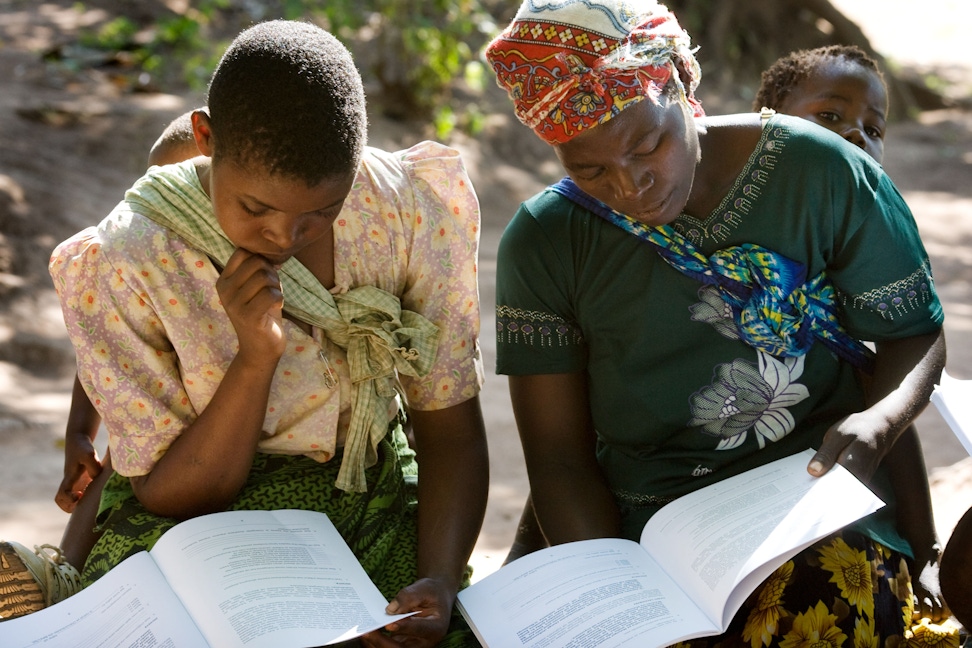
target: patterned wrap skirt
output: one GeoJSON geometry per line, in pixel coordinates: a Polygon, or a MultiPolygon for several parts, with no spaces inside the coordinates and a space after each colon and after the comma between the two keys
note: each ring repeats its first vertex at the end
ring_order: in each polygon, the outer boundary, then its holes
{"type": "MultiPolygon", "coordinates": [[[[257,454],[246,484],[229,510],[305,509],[325,513],[346,541],[366,572],[388,600],[417,579],[417,462],[404,434],[400,422],[396,422],[378,447],[378,462],[366,471],[368,490],[362,494],[337,490],[334,484],[340,465],[341,454],[323,464],[303,456],[257,454]]],[[[179,521],[149,513],[135,498],[128,479],[115,473],[104,486],[98,522],[102,535],[90,553],[82,572],[84,585],[90,584],[132,554],[152,548],[161,535],[179,521]]],[[[454,609],[448,636],[438,645],[451,648],[480,646],[458,611],[454,609]]],[[[467,567],[463,587],[468,586],[472,570],[467,567]]]]}
{"type": "Polygon", "coordinates": [[[956,648],[960,645],[959,629],[951,624],[931,624],[912,620],[914,609],[909,568],[905,555],[887,548],[856,531],[843,530],[816,543],[781,566],[749,597],[734,617],[726,634],[676,643],[677,648],[956,648]]]}

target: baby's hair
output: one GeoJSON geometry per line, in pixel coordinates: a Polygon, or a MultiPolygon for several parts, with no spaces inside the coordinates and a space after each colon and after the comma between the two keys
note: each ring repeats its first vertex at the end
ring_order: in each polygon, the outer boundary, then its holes
{"type": "Polygon", "coordinates": [[[191,116],[194,111],[190,110],[177,117],[171,121],[153,145],[148,155],[148,166],[161,165],[179,162],[199,154],[193,132],[191,116]]]}
{"type": "Polygon", "coordinates": [[[831,45],[814,49],[806,49],[793,52],[780,58],[762,73],[760,86],[753,103],[753,109],[757,111],[764,107],[778,110],[790,92],[822,65],[835,59],[842,59],[857,64],[866,69],[874,72],[886,87],[884,76],[875,60],[858,47],[853,45],[831,45]]]}
{"type": "Polygon", "coordinates": [[[348,176],[356,171],[367,138],[367,118],[362,81],[349,52],[333,35],[309,23],[278,20],[258,24],[242,32],[225,52],[210,82],[207,101],[214,142],[214,163],[227,159],[243,165],[259,164],[271,174],[302,180],[312,187],[327,178],[348,176]]]}

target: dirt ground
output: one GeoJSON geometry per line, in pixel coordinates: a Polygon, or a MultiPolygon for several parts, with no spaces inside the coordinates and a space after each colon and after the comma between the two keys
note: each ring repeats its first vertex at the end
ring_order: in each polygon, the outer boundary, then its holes
{"type": "MultiPolygon", "coordinates": [[[[75,361],[46,269],[49,252],[59,241],[102,218],[142,170],[149,146],[170,118],[203,102],[200,94],[129,93],[109,69],[74,68],[42,60],[42,52],[63,51],[80,27],[105,18],[96,8],[79,14],[69,1],[0,0],[0,477],[0,537],[27,544],[59,542],[67,517],[52,503],[62,466],[62,440],[75,361]]],[[[503,99],[493,89],[483,103],[499,107],[488,118],[485,132],[475,139],[460,138],[453,143],[463,151],[482,202],[483,230],[481,254],[483,347],[489,372],[483,398],[491,455],[491,490],[486,522],[475,556],[478,577],[496,568],[510,542],[527,485],[504,377],[493,375],[495,250],[501,231],[520,201],[557,177],[558,168],[548,150],[510,117],[503,99]]],[[[914,211],[927,246],[947,316],[948,370],[955,377],[972,378],[972,112],[967,108],[923,113],[916,121],[893,123],[889,130],[885,166],[914,211]]],[[[960,514],[972,505],[972,461],[932,406],[918,420],[940,533],[946,537],[960,514]]],[[[967,41],[935,58],[928,47],[896,61],[919,72],[932,71],[950,83],[950,95],[972,97],[972,54],[967,41]]],[[[385,148],[399,148],[420,139],[420,132],[372,116],[371,144],[385,148]]],[[[884,5],[866,18],[874,43],[895,42],[875,16],[896,13],[884,5]]],[[[729,109],[747,109],[700,93],[711,115],[729,109]]],[[[946,12],[966,12],[951,0],[936,0],[946,12]]],[[[940,29],[964,23],[954,14],[945,14],[940,29]]]]}

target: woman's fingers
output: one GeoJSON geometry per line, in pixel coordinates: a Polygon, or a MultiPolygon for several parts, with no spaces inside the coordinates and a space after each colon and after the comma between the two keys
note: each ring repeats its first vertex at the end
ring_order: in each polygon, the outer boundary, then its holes
{"type": "Polygon", "coordinates": [[[263,257],[238,248],[227,263],[217,282],[216,287],[224,308],[233,325],[239,339],[241,352],[255,351],[259,354],[269,353],[271,357],[279,357],[283,352],[285,344],[281,325],[282,319],[283,295],[277,268],[263,257]]]}

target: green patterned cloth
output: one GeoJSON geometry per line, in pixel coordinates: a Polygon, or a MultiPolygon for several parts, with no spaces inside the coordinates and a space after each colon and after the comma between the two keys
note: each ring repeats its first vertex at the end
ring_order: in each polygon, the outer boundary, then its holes
{"type": "MultiPolygon", "coordinates": [[[[818,445],[833,422],[867,406],[855,368],[820,343],[798,357],[776,357],[741,340],[732,312],[716,288],[680,272],[660,257],[651,246],[550,189],[528,200],[507,226],[497,252],[497,373],[515,375],[584,372],[588,378],[591,414],[598,437],[597,459],[621,509],[623,536],[637,540],[646,521],[664,503],[724,478],[818,445]]],[[[800,119],[777,114],[771,118],[746,166],[718,208],[703,219],[682,214],[671,227],[709,259],[720,250],[753,243],[801,263],[810,277],[826,272],[835,289],[841,324],[855,339],[880,342],[939,331],[943,316],[914,219],[892,183],[873,160],[832,133],[800,119]]],[[[894,529],[892,506],[865,521],[871,538],[896,550],[909,551],[894,529]]]]}
{"type": "Polygon", "coordinates": [[[840,323],[835,291],[824,271],[808,281],[803,265],[758,245],[745,244],[717,250],[709,259],[670,225],[649,226],[615,210],[583,192],[568,176],[549,188],[588,209],[629,233],[650,244],[665,261],[681,272],[717,289],[719,297],[729,307],[739,336],[751,346],[775,356],[792,357],[804,355],[818,338],[842,358],[869,372],[873,369],[873,354],[864,344],[848,335],[840,323]]]}
{"type": "MultiPolygon", "coordinates": [[[[280,274],[285,303],[283,309],[302,321],[322,328],[334,343],[346,349],[352,380],[352,416],[345,444],[344,457],[335,484],[340,490],[365,491],[364,469],[376,462],[376,446],[387,430],[387,418],[391,400],[396,396],[396,373],[420,377],[428,374],[436,357],[439,329],[420,314],[402,309],[399,297],[373,286],[362,286],[334,296],[294,257],[283,263],[280,274]]],[[[125,195],[133,210],[164,226],[224,267],[236,248],[220,228],[209,199],[195,181],[186,181],[185,174],[196,172],[190,165],[158,168],[138,181],[125,195]]]]}
{"type": "MultiPolygon", "coordinates": [[[[499,246],[497,264],[497,373],[516,375],[582,372],[586,377],[598,461],[621,515],[621,536],[637,541],[647,520],[666,502],[760,465],[819,445],[832,423],[867,406],[855,367],[819,343],[800,356],[778,358],[745,342],[719,289],[680,272],[641,240],[549,189],[526,201],[507,226],[499,246]]],[[[943,315],[914,218],[889,179],[873,160],[829,131],[798,118],[778,114],[771,119],[733,187],[713,212],[698,218],[682,213],[671,227],[709,259],[720,250],[749,244],[772,250],[800,263],[811,278],[825,272],[834,285],[841,324],[856,339],[881,342],[939,331],[943,315]]],[[[887,466],[881,466],[872,484],[890,504],[822,545],[803,550],[789,566],[766,581],[740,609],[727,635],[691,643],[691,648],[841,646],[904,647],[910,576],[902,559],[911,549],[897,531],[887,466]],[[845,574],[855,583],[831,581],[845,574]]]]}
{"type": "MultiPolygon", "coordinates": [[[[417,581],[417,463],[398,422],[379,442],[376,464],[366,470],[368,492],[341,492],[332,487],[340,462],[319,463],[304,456],[257,454],[246,484],[229,510],[303,509],[326,513],[348,544],[366,572],[384,596],[390,600],[403,588],[417,581]]],[[[115,473],[106,484],[102,496],[99,526],[105,530],[89,556],[82,573],[83,584],[89,585],[126,558],[142,550],[150,550],[163,533],[179,522],[175,519],[157,516],[147,511],[133,494],[129,479],[115,473]]],[[[479,645],[456,609],[453,613],[449,635],[438,645],[451,648],[479,645]]],[[[462,587],[468,586],[472,570],[468,569],[462,587]]]]}

